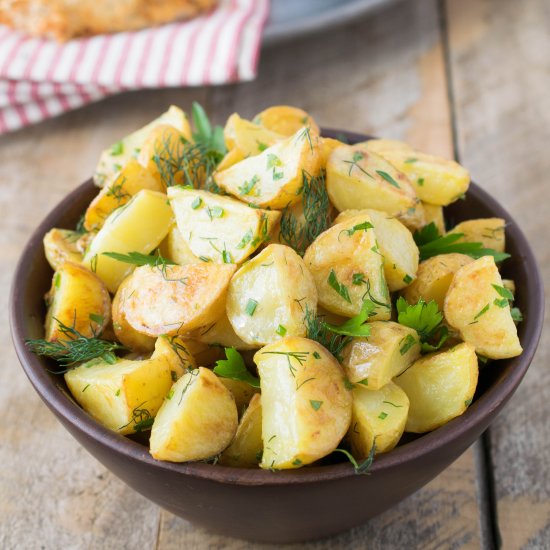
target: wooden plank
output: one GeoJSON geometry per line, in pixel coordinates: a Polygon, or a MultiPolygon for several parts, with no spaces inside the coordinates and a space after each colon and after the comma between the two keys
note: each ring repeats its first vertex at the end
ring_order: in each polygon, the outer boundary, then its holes
{"type": "MultiPolygon", "coordinates": [[[[548,55],[550,48],[550,11],[546,0],[528,0],[521,2],[510,0],[447,0],[451,67],[460,158],[472,171],[473,177],[502,202],[521,226],[535,250],[546,286],[550,286],[550,249],[548,245],[548,217],[546,205],[550,202],[550,188],[546,180],[550,169],[550,159],[547,151],[550,140],[550,59],[548,55]]],[[[550,390],[550,376],[547,366],[550,359],[550,343],[543,337],[536,357],[524,381],[507,407],[489,430],[491,454],[494,471],[497,520],[504,548],[547,548],[550,540],[550,478],[547,473],[550,466],[550,426],[547,419],[550,390]]],[[[550,307],[547,300],[547,320],[550,307]]]]}

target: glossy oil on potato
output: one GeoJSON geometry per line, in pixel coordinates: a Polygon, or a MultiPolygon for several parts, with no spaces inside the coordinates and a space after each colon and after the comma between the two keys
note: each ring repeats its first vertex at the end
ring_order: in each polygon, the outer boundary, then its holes
{"type": "Polygon", "coordinates": [[[410,406],[405,431],[419,433],[424,433],[435,429],[463,413],[471,403],[476,389],[478,378],[478,363],[474,347],[466,343],[461,343],[448,350],[434,353],[425,356],[418,360],[402,374],[394,379],[395,383],[403,389],[409,398],[410,406]]]}
{"type": "Polygon", "coordinates": [[[391,321],[374,321],[369,324],[371,333],[369,337],[356,337],[344,348],[342,364],[349,379],[353,383],[360,383],[371,390],[378,390],[404,371],[420,356],[420,346],[418,334],[415,330],[391,321]]]}
{"type": "Polygon", "coordinates": [[[238,424],[237,408],[230,392],[210,370],[201,367],[187,373],[174,384],[159,411],[153,424],[150,440],[150,453],[155,459],[176,462],[184,462],[208,459],[218,455],[230,444],[236,433],[238,424]]]}
{"type": "Polygon", "coordinates": [[[261,468],[290,469],[311,463],[329,454],[337,447],[350,426],[352,401],[351,392],[345,385],[343,368],[326,349],[316,342],[300,337],[287,337],[258,351],[254,357],[260,378],[262,401],[262,434],[264,447],[261,468]]]}
{"type": "Polygon", "coordinates": [[[109,322],[111,314],[111,302],[109,294],[103,282],[94,274],[80,265],[67,262],[60,266],[53,276],[51,288],[46,298],[49,304],[45,324],[45,339],[49,341],[69,338],[60,331],[59,322],[74,329],[85,337],[92,337],[101,333],[109,322]]]}
{"type": "Polygon", "coordinates": [[[177,226],[193,255],[218,263],[241,263],[248,257],[263,243],[268,240],[272,228],[280,216],[279,212],[253,208],[236,199],[199,190],[169,187],[168,196],[175,215],[177,226]]]}
{"type": "Polygon", "coordinates": [[[341,223],[335,225],[317,237],[304,254],[304,262],[314,278],[318,293],[320,305],[332,313],[349,317],[359,314],[364,298],[372,298],[383,305],[377,305],[373,320],[388,320],[391,314],[391,304],[384,273],[383,258],[378,248],[371,218],[366,214],[350,218],[341,223]]]}
{"type": "Polygon", "coordinates": [[[51,267],[54,271],[61,267],[65,262],[70,262],[80,264],[82,260],[83,255],[78,246],[78,240],[81,235],[75,231],[53,228],[44,237],[43,242],[45,255],[51,267]]]}
{"type": "Polygon", "coordinates": [[[317,134],[321,133],[319,127],[309,113],[299,108],[285,105],[272,106],[264,110],[256,115],[253,120],[255,123],[284,136],[290,136],[305,126],[310,127],[312,131],[317,134]]]}
{"type": "Polygon", "coordinates": [[[304,320],[306,312],[316,313],[317,303],[317,292],[314,279],[300,256],[287,245],[271,244],[237,271],[231,281],[227,298],[227,315],[236,335],[248,344],[258,347],[275,341],[285,336],[305,336],[306,328],[304,320]]]}
{"type": "Polygon", "coordinates": [[[409,399],[403,390],[394,383],[390,382],[376,390],[370,389],[357,384],[352,393],[353,397],[352,418],[348,436],[351,444],[353,456],[357,459],[363,459],[369,456],[373,445],[377,454],[390,451],[397,445],[404,431],[409,409],[409,399]]]}
{"type": "Polygon", "coordinates": [[[492,359],[503,359],[520,355],[522,351],[515,324],[512,318],[509,303],[498,290],[504,286],[501,277],[492,256],[484,256],[461,268],[455,274],[444,301],[444,312],[446,320],[453,328],[459,332],[464,341],[474,346],[477,353],[492,359]]]}
{"type": "Polygon", "coordinates": [[[164,268],[147,266],[138,267],[129,278],[125,301],[121,303],[127,322],[138,332],[154,337],[166,334],[172,335],[183,334],[216,321],[224,315],[225,301],[229,281],[236,268],[233,264],[200,263],[183,266],[168,265],[164,268]]]}

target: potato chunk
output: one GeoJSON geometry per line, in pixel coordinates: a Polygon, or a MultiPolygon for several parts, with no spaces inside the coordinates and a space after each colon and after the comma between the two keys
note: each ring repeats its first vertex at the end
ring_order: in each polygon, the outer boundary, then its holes
{"type": "Polygon", "coordinates": [[[472,401],[476,389],[478,378],[478,363],[474,347],[467,343],[462,343],[448,350],[427,355],[418,360],[409,368],[394,380],[406,393],[410,402],[409,413],[405,429],[409,432],[422,433],[436,429],[464,412],[472,401]]]}
{"type": "Polygon", "coordinates": [[[231,392],[234,398],[239,414],[242,414],[254,396],[259,393],[259,389],[252,386],[246,382],[227,378],[219,377],[219,379],[231,392]]]}
{"type": "Polygon", "coordinates": [[[377,390],[367,389],[357,386],[353,391],[353,397],[352,418],[349,433],[353,456],[358,459],[364,459],[368,457],[374,443],[376,454],[387,452],[393,449],[399,441],[404,431],[409,409],[409,400],[405,392],[395,384],[390,382],[377,390]]]}
{"type": "Polygon", "coordinates": [[[424,216],[426,225],[434,223],[440,234],[443,235],[446,233],[446,229],[444,215],[442,206],[434,205],[427,203],[423,202],[424,216]]]}
{"type": "Polygon", "coordinates": [[[476,351],[486,357],[493,359],[500,359],[514,357],[521,354],[522,348],[517,335],[517,330],[512,318],[509,304],[501,277],[492,256],[484,256],[464,266],[455,273],[451,284],[445,297],[444,312],[447,322],[455,329],[459,331],[464,341],[474,346],[476,351]]]}
{"type": "Polygon", "coordinates": [[[349,317],[359,315],[364,299],[369,298],[378,303],[373,320],[385,320],[391,317],[391,305],[384,273],[383,258],[379,251],[371,218],[365,214],[350,218],[341,223],[335,225],[323,233],[309,246],[304,257],[305,264],[313,275],[319,296],[319,304],[332,313],[349,317]]]}
{"type": "Polygon", "coordinates": [[[473,219],[462,222],[455,226],[449,233],[462,233],[463,237],[455,242],[480,242],[486,248],[491,248],[499,252],[504,252],[505,248],[505,221],[501,218],[487,218],[483,219],[473,219]]]}
{"type": "Polygon", "coordinates": [[[103,225],[108,216],[115,210],[124,205],[138,192],[143,189],[159,192],[165,192],[165,188],[160,179],[152,170],[145,168],[132,158],[121,170],[114,180],[103,187],[87,208],[84,219],[84,227],[89,231],[98,231],[103,225]]]}
{"type": "Polygon", "coordinates": [[[187,116],[182,110],[172,105],[165,113],[142,128],[130,134],[101,153],[100,159],[94,174],[94,182],[100,187],[111,182],[113,178],[130,159],[137,157],[144,142],[155,127],[164,124],[169,124],[180,131],[187,139],[191,139],[191,129],[187,116]]]}
{"type": "Polygon", "coordinates": [[[320,154],[319,139],[316,134],[310,133],[308,129],[302,128],[290,137],[266,149],[258,155],[244,159],[225,170],[217,172],[215,177],[216,183],[228,192],[241,200],[263,208],[281,209],[298,201],[300,197],[299,192],[303,179],[303,172],[312,175],[316,175],[319,169],[320,154]]]}
{"type": "Polygon", "coordinates": [[[174,224],[163,241],[160,243],[159,250],[161,255],[165,258],[179,265],[185,265],[203,262],[198,257],[194,255],[186,241],[183,237],[176,224],[174,224]]]}
{"type": "Polygon", "coordinates": [[[290,136],[305,126],[310,127],[316,134],[320,134],[320,129],[311,116],[305,111],[299,108],[284,105],[273,106],[266,109],[259,113],[254,117],[253,122],[284,136],[290,136]]]}
{"type": "Polygon", "coordinates": [[[230,152],[238,152],[238,156],[235,155],[236,162],[248,157],[257,155],[276,143],[285,139],[286,135],[282,135],[263,126],[242,118],[237,113],[233,113],[227,120],[224,130],[224,137],[226,146],[230,152]]]}
{"type": "Polygon", "coordinates": [[[205,191],[171,187],[167,192],[174,212],[179,231],[194,255],[218,263],[240,263],[253,253],[262,243],[269,239],[269,235],[274,223],[279,219],[280,213],[250,207],[235,199],[210,193],[205,191]]]}
{"type": "Polygon", "coordinates": [[[366,143],[367,150],[379,154],[399,170],[408,176],[415,189],[416,193],[421,200],[431,204],[445,206],[455,201],[468,191],[470,180],[469,172],[459,164],[454,161],[416,151],[405,144],[388,140],[371,140],[366,143]]]}
{"type": "Polygon", "coordinates": [[[473,262],[472,258],[463,254],[453,253],[434,256],[420,263],[416,278],[409,286],[404,289],[402,293],[409,304],[416,304],[422,298],[425,302],[436,301],[440,310],[443,311],[444,299],[455,272],[463,266],[473,262]]]}
{"type": "Polygon", "coordinates": [[[244,468],[255,467],[260,463],[263,448],[262,435],[262,421],[261,398],[259,394],[255,394],[252,398],[248,407],[244,413],[239,423],[235,437],[229,447],[220,456],[219,463],[224,465],[244,468]]]}
{"type": "Polygon", "coordinates": [[[136,331],[152,337],[168,334],[170,335],[183,334],[200,327],[215,322],[223,316],[224,312],[226,295],[229,282],[236,268],[234,264],[220,264],[204,263],[181,266],[168,266],[164,268],[147,266],[138,267],[129,279],[124,302],[121,306],[127,321],[136,331]]]}
{"type": "Polygon", "coordinates": [[[420,356],[420,348],[419,337],[415,330],[394,322],[375,321],[370,323],[371,335],[367,338],[355,338],[344,348],[342,364],[350,381],[354,383],[360,383],[372,390],[378,390],[390,382],[392,378],[400,374],[412,364],[420,356]]]}
{"type": "Polygon", "coordinates": [[[236,334],[246,343],[256,347],[273,342],[285,336],[306,336],[306,327],[304,321],[306,309],[315,314],[317,305],[317,292],[314,280],[301,258],[288,246],[272,244],[239,269],[231,281],[227,298],[227,315],[236,334]]]}
{"type": "Polygon", "coordinates": [[[333,356],[321,345],[305,338],[287,337],[258,351],[254,357],[260,377],[262,401],[262,434],[264,447],[261,468],[290,469],[314,462],[332,452],[346,433],[350,424],[352,400],[351,393],[346,387],[342,368],[333,356]]]}
{"type": "Polygon", "coordinates": [[[131,252],[138,252],[144,254],[148,254],[156,248],[165,237],[173,223],[172,211],[167,202],[166,195],[148,190],[141,190],[124,206],[116,210],[108,217],[103,226],[92,241],[82,263],[97,274],[104,282],[111,293],[115,293],[122,280],[131,273],[135,266],[106,256],[103,252],[114,252],[124,254],[131,252]]]}
{"type": "Polygon", "coordinates": [[[176,382],[168,394],[170,398],[164,401],[153,423],[150,440],[150,452],[154,459],[176,462],[196,461],[213,457],[223,451],[231,442],[235,435],[238,424],[237,410],[231,393],[210,370],[200,367],[187,373],[176,382]]]}
{"type": "MultiPolygon", "coordinates": [[[[329,156],[326,168],[327,190],[332,203],[340,211],[352,209],[364,209],[368,208],[382,211],[394,216],[405,216],[412,223],[415,217],[420,215],[421,207],[414,190],[406,176],[377,154],[369,152],[365,146],[359,145],[336,147],[329,156]]],[[[423,224],[423,216],[416,224],[423,224]]]]}
{"type": "Polygon", "coordinates": [[[43,242],[45,255],[48,262],[54,271],[61,267],[65,262],[70,262],[78,264],[81,263],[83,255],[78,248],[77,242],[81,234],[75,231],[53,228],[44,237],[43,242]]]}
{"type": "Polygon", "coordinates": [[[220,319],[193,332],[190,336],[199,342],[226,347],[233,347],[239,350],[248,350],[257,348],[257,345],[247,343],[240,338],[235,332],[229,320],[226,311],[220,319]]]}
{"type": "Polygon", "coordinates": [[[68,335],[63,335],[60,329],[59,322],[74,329],[86,337],[90,337],[100,334],[109,322],[111,313],[111,303],[109,294],[105,286],[99,278],[90,271],[79,265],[66,262],[54,274],[51,288],[46,298],[49,303],[45,324],[45,340],[52,341],[59,339],[67,339],[68,335]]]}
{"type": "Polygon", "coordinates": [[[416,276],[419,260],[419,251],[410,231],[397,219],[377,210],[368,209],[360,211],[354,210],[343,211],[336,219],[335,223],[342,222],[349,218],[364,214],[369,216],[373,225],[379,251],[383,257],[385,277],[390,291],[397,291],[409,285],[416,276]]]}
{"type": "Polygon", "coordinates": [[[100,358],[92,360],[65,373],[65,380],[75,400],[93,417],[106,427],[121,434],[130,434],[150,427],[152,419],[160,408],[172,385],[185,372],[182,363],[166,340],[159,339],[154,353],[150,359],[140,361],[120,359],[111,364],[100,358]]]}

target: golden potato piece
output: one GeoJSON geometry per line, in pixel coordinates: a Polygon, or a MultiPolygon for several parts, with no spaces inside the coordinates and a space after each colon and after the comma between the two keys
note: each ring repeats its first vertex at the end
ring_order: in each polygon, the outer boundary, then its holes
{"type": "Polygon", "coordinates": [[[165,124],[169,124],[180,131],[187,139],[191,139],[191,129],[187,116],[182,110],[172,105],[165,113],[142,128],[130,134],[101,153],[100,159],[93,176],[95,184],[101,187],[106,184],[110,184],[112,180],[116,175],[129,160],[137,157],[144,142],[155,127],[165,124]]]}
{"type": "Polygon", "coordinates": [[[242,118],[237,113],[233,113],[227,120],[224,130],[224,135],[225,143],[229,151],[234,154],[235,162],[239,162],[245,158],[259,154],[269,147],[280,141],[284,140],[286,136],[272,131],[265,127],[242,118]]]}
{"type": "Polygon", "coordinates": [[[462,222],[455,226],[449,233],[462,233],[463,237],[455,242],[481,242],[484,248],[491,248],[498,252],[504,252],[505,248],[505,220],[501,218],[487,218],[483,219],[473,219],[462,222]]]}
{"type": "Polygon", "coordinates": [[[474,346],[477,353],[492,359],[500,359],[514,357],[521,354],[522,348],[517,335],[517,330],[511,315],[509,303],[507,296],[511,294],[503,286],[502,280],[492,256],[484,256],[460,268],[455,274],[444,301],[444,312],[447,322],[455,329],[459,331],[464,341],[474,346]]]}
{"type": "Polygon", "coordinates": [[[376,454],[387,452],[393,449],[399,441],[404,431],[409,409],[409,400],[405,392],[396,384],[389,382],[378,390],[366,389],[358,386],[352,391],[353,396],[352,419],[348,435],[351,443],[352,453],[355,458],[363,460],[368,457],[374,443],[376,454]]]}
{"type": "Polygon", "coordinates": [[[304,257],[304,261],[314,278],[319,297],[319,304],[329,311],[336,314],[351,317],[359,314],[364,300],[369,298],[378,303],[373,320],[388,320],[391,315],[391,304],[384,274],[383,258],[379,251],[371,218],[365,214],[350,218],[341,223],[335,225],[320,235],[308,248],[304,257]]]}
{"type": "Polygon", "coordinates": [[[346,387],[342,367],[326,349],[316,342],[300,337],[287,337],[260,350],[253,356],[260,376],[262,408],[262,434],[264,447],[261,468],[290,469],[311,463],[329,454],[337,447],[350,425],[352,401],[350,392],[346,387]]]}
{"type": "Polygon", "coordinates": [[[100,279],[90,271],[79,265],[66,262],[54,274],[51,288],[46,298],[49,304],[45,322],[45,340],[50,341],[69,339],[68,335],[63,334],[59,322],[74,329],[85,337],[92,337],[100,334],[109,322],[111,313],[111,303],[109,293],[100,279]]]}
{"type": "Polygon", "coordinates": [[[330,155],[326,167],[327,189],[331,201],[340,212],[351,209],[374,209],[382,211],[394,216],[404,216],[408,224],[418,225],[423,223],[423,214],[414,190],[406,176],[381,157],[368,151],[365,145],[359,145],[336,147],[330,155]],[[419,215],[421,219],[415,220],[419,215]]]}
{"type": "Polygon", "coordinates": [[[233,347],[239,350],[244,350],[257,349],[259,346],[247,343],[240,338],[235,332],[229,320],[226,311],[220,319],[193,332],[190,336],[199,342],[226,347],[233,347]]]}
{"type": "Polygon", "coordinates": [[[455,272],[463,266],[473,262],[472,258],[463,254],[453,253],[434,256],[420,263],[416,279],[407,287],[401,292],[409,304],[416,304],[421,298],[427,303],[433,300],[437,303],[440,310],[443,311],[444,299],[455,272]]]}
{"type": "Polygon", "coordinates": [[[45,255],[48,262],[54,271],[61,267],[65,262],[70,262],[78,264],[82,262],[82,253],[78,250],[77,242],[81,235],[79,232],[63,229],[53,228],[44,237],[43,242],[45,255]]]}
{"type": "Polygon", "coordinates": [[[176,382],[168,394],[170,398],[165,400],[157,414],[152,428],[150,440],[150,453],[155,459],[176,462],[194,461],[208,459],[221,453],[233,440],[238,426],[237,410],[231,393],[210,370],[200,367],[187,373],[176,382]]]}
{"type": "Polygon", "coordinates": [[[263,448],[262,435],[262,423],[261,398],[259,394],[255,394],[252,398],[248,407],[244,413],[239,423],[235,437],[229,447],[220,456],[218,463],[223,465],[246,468],[255,467],[260,463],[263,448]]]}
{"type": "Polygon", "coordinates": [[[371,332],[370,336],[355,338],[344,348],[342,364],[350,381],[354,383],[359,383],[372,390],[378,390],[387,384],[396,376],[400,374],[412,364],[420,355],[420,348],[419,337],[415,330],[400,324],[390,321],[376,321],[369,323],[371,332]]]}
{"type": "Polygon", "coordinates": [[[159,246],[159,251],[162,256],[163,257],[179,265],[185,265],[202,262],[202,260],[193,254],[186,241],[183,237],[176,224],[175,223],[159,246]]]}
{"type": "Polygon", "coordinates": [[[147,266],[138,267],[129,279],[126,289],[126,298],[122,306],[127,321],[135,330],[149,336],[184,334],[192,330],[214,322],[222,317],[224,313],[226,295],[229,282],[236,268],[234,264],[222,264],[205,263],[182,266],[168,266],[164,268],[147,266]]]}
{"type": "Polygon", "coordinates": [[[343,212],[336,218],[335,223],[340,223],[352,217],[365,214],[369,216],[374,226],[374,231],[378,245],[378,249],[383,257],[385,276],[389,290],[393,292],[402,289],[411,283],[416,276],[419,262],[419,251],[410,231],[398,220],[381,211],[367,209],[365,210],[348,210],[343,212]]]}
{"type": "Polygon", "coordinates": [[[405,431],[419,433],[427,432],[445,424],[452,419],[463,414],[473,399],[478,379],[478,363],[474,347],[466,343],[462,343],[448,350],[427,355],[418,360],[402,374],[393,381],[404,390],[410,400],[410,406],[405,431]]]}
{"type": "Polygon", "coordinates": [[[235,400],[235,402],[240,416],[248,406],[252,398],[259,393],[259,389],[252,386],[246,382],[227,378],[219,377],[220,381],[230,390],[235,400]]]}
{"type": "Polygon", "coordinates": [[[192,253],[200,259],[220,263],[241,263],[255,251],[260,245],[268,239],[273,225],[280,217],[280,213],[250,207],[235,199],[199,190],[171,187],[168,191],[168,196],[174,212],[178,228],[192,253]]]}
{"type": "Polygon", "coordinates": [[[397,144],[388,140],[371,140],[366,143],[367,150],[380,155],[402,172],[407,175],[414,187],[418,197],[423,201],[431,204],[445,206],[455,201],[468,191],[470,180],[469,172],[455,161],[423,153],[416,151],[404,144],[397,144]]]}
{"type": "Polygon", "coordinates": [[[117,359],[113,364],[101,358],[92,360],[65,373],[65,380],[74,398],[89,414],[106,427],[121,434],[128,434],[150,428],[153,418],[161,406],[173,383],[184,373],[184,369],[178,357],[164,339],[159,339],[155,351],[150,359],[140,360],[117,359]]]}
{"type": "Polygon", "coordinates": [[[122,280],[131,273],[135,266],[104,255],[104,251],[125,254],[132,252],[148,254],[156,248],[167,234],[173,223],[172,211],[164,194],[148,190],[141,190],[125,205],[112,213],[108,218],[89,246],[82,263],[97,274],[104,282],[111,293],[115,293],[122,280]]]}
{"type": "Polygon", "coordinates": [[[103,225],[108,216],[115,210],[129,202],[132,196],[143,189],[159,192],[165,192],[165,188],[157,174],[152,170],[143,167],[134,159],[130,159],[128,162],[121,170],[111,183],[105,185],[87,208],[84,219],[84,226],[87,231],[98,231],[103,225]]]}
{"type": "Polygon", "coordinates": [[[260,154],[245,159],[225,170],[217,172],[215,176],[216,183],[229,193],[241,200],[262,208],[281,209],[299,200],[299,191],[302,185],[304,172],[311,175],[316,175],[319,169],[320,155],[319,136],[304,128],[284,140],[266,149],[260,154]]]}
{"type": "Polygon", "coordinates": [[[273,106],[266,109],[259,113],[254,117],[253,122],[284,136],[290,136],[305,126],[310,127],[313,132],[319,135],[320,131],[318,126],[311,116],[305,111],[299,108],[283,105],[278,106],[273,106]]]}
{"type": "Polygon", "coordinates": [[[192,355],[195,358],[197,366],[210,366],[215,364],[217,360],[225,358],[224,349],[218,346],[202,343],[189,338],[186,334],[181,337],[186,348],[192,355]]]}
{"type": "Polygon", "coordinates": [[[317,299],[317,292],[314,280],[301,258],[289,247],[273,243],[240,268],[232,279],[229,288],[226,308],[228,318],[236,334],[246,343],[256,347],[273,342],[285,336],[306,336],[306,327],[304,321],[306,311],[316,313],[317,299]]]}
{"type": "Polygon", "coordinates": [[[347,144],[337,139],[325,137],[321,137],[320,139],[321,159],[320,164],[321,168],[325,168],[329,158],[333,150],[337,148],[342,146],[346,146],[347,144]]]}
{"type": "Polygon", "coordinates": [[[424,211],[424,216],[426,225],[427,225],[433,222],[441,235],[446,234],[444,215],[442,206],[434,205],[427,203],[423,202],[422,204],[424,211]]]}

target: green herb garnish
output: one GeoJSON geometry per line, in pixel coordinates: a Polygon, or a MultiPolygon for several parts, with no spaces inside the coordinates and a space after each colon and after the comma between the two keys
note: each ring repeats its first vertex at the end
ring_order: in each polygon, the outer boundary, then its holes
{"type": "Polygon", "coordinates": [[[373,463],[376,449],[375,441],[372,446],[367,458],[363,462],[359,463],[357,461],[350,452],[344,449],[338,448],[335,449],[334,452],[339,452],[344,454],[352,464],[354,468],[356,474],[370,475],[369,470],[373,463]]]}
{"type": "Polygon", "coordinates": [[[332,268],[328,278],[328,283],[330,287],[334,290],[346,301],[351,304],[352,302],[349,293],[348,288],[343,284],[338,281],[336,273],[332,268]]]}
{"type": "Polygon", "coordinates": [[[391,175],[384,171],[378,170],[376,170],[376,173],[393,186],[399,189],[400,189],[400,185],[398,183],[391,175]]]}
{"type": "Polygon", "coordinates": [[[221,377],[236,380],[243,381],[256,388],[260,387],[259,379],[250,373],[250,372],[246,367],[245,363],[240,353],[236,349],[231,347],[232,348],[225,348],[226,359],[217,361],[213,372],[221,377]]]}
{"type": "Polygon", "coordinates": [[[245,312],[250,316],[253,316],[258,305],[257,301],[253,299],[249,299],[245,308],[245,312]]]}

